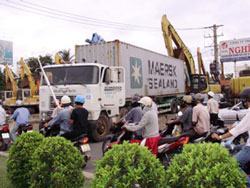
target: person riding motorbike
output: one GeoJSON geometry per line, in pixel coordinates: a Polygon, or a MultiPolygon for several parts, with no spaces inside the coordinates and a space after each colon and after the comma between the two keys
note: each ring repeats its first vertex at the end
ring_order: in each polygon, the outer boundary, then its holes
{"type": "Polygon", "coordinates": [[[210,131],[210,116],[208,110],[202,103],[204,98],[203,97],[200,93],[197,93],[195,96],[196,106],[194,107],[193,108],[192,120],[193,124],[193,135],[191,136],[191,140],[194,139],[198,138],[204,135],[208,132],[210,131]]]}
{"type": "Polygon", "coordinates": [[[54,102],[54,106],[55,108],[53,110],[51,117],[52,118],[56,117],[58,114],[62,109],[60,100],[56,99],[56,102],[54,102]],[[58,103],[58,107],[57,105],[58,103]]]}
{"type": "Polygon", "coordinates": [[[10,137],[13,142],[16,140],[16,132],[20,126],[27,126],[29,122],[30,113],[28,109],[24,107],[21,100],[17,100],[16,103],[16,104],[18,107],[14,112],[10,119],[13,119],[16,123],[10,132],[10,137]]]}
{"type": "MultiPolygon", "coordinates": [[[[244,117],[237,125],[233,127],[227,132],[225,134],[219,135],[215,133],[212,134],[212,138],[219,140],[222,140],[232,136],[235,137],[247,131],[250,136],[250,93],[250,88],[245,88],[240,95],[240,98],[244,106],[248,107],[248,112],[244,117]]],[[[246,171],[249,171],[250,155],[249,156],[250,150],[250,137],[249,137],[245,145],[240,152],[235,155],[236,159],[238,162],[241,169],[247,173],[249,173],[246,171]]]]}
{"type": "Polygon", "coordinates": [[[59,136],[65,133],[70,131],[71,130],[71,126],[69,125],[69,121],[70,117],[73,107],[71,105],[71,98],[66,95],[64,95],[61,99],[62,110],[58,113],[56,117],[55,117],[47,123],[46,122],[45,127],[51,127],[55,125],[59,124],[60,128],[59,136]]]}
{"type": "Polygon", "coordinates": [[[75,107],[71,113],[70,122],[72,129],[72,131],[66,133],[61,135],[67,139],[71,140],[81,135],[82,134],[88,134],[89,130],[88,114],[90,113],[83,107],[83,106],[85,102],[85,98],[83,96],[79,95],[78,94],[75,98],[75,107]]]}
{"type": "Polygon", "coordinates": [[[214,98],[215,95],[214,92],[210,91],[208,93],[208,97],[209,99],[207,103],[207,107],[210,114],[210,123],[215,126],[216,125],[217,125],[218,118],[219,108],[219,104],[214,98]]]}
{"type": "MultiPolygon", "coordinates": [[[[190,133],[188,132],[192,131],[193,126],[192,123],[192,115],[193,111],[192,106],[192,96],[188,95],[184,95],[186,96],[183,96],[180,106],[182,114],[182,115],[177,117],[177,119],[173,120],[170,121],[165,124],[169,127],[171,133],[175,124],[176,125],[181,124],[182,126],[183,133],[190,133]]],[[[169,134],[169,131],[168,132],[169,134]]]]}
{"type": "Polygon", "coordinates": [[[137,131],[141,129],[142,131],[142,136],[145,140],[145,146],[155,155],[157,155],[158,149],[158,142],[160,138],[159,133],[159,127],[158,120],[158,116],[156,111],[152,109],[152,99],[149,97],[143,97],[137,102],[140,103],[142,106],[143,112],[143,116],[141,120],[138,124],[135,125],[133,122],[132,124],[126,123],[123,127],[123,128],[129,131],[137,131]]]}
{"type": "MultiPolygon", "coordinates": [[[[143,114],[142,107],[141,109],[140,103],[137,102],[140,100],[140,96],[137,94],[135,94],[132,99],[131,110],[127,113],[123,119],[124,124],[126,122],[127,122],[136,124],[140,122],[142,118],[143,114]]],[[[142,130],[137,130],[139,131],[136,131],[134,136],[136,137],[134,138],[142,139],[142,130]]],[[[132,135],[126,135],[129,137],[132,135]]]]}

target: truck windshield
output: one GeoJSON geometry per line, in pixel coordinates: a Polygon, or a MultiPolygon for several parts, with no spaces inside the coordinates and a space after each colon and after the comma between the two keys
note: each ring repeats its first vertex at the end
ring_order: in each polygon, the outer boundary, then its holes
{"type": "MultiPolygon", "coordinates": [[[[99,80],[99,68],[96,66],[71,66],[69,67],[54,67],[46,68],[44,69],[47,76],[49,80],[51,85],[57,85],[76,84],[97,84],[99,80]]],[[[46,85],[46,82],[43,82],[43,85],[46,85]]]]}

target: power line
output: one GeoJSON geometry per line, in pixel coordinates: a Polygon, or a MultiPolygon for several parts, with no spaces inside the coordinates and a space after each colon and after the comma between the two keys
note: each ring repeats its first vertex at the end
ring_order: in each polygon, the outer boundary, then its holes
{"type": "MultiPolygon", "coordinates": [[[[6,0],[5,4],[0,4],[4,6],[22,11],[28,12],[34,14],[40,15],[48,17],[55,19],[71,22],[84,25],[88,25],[102,27],[106,27],[114,29],[123,30],[145,30],[153,32],[159,32],[160,28],[156,27],[137,25],[123,23],[119,22],[115,22],[106,20],[93,18],[80,15],[64,11],[61,10],[48,7],[38,4],[23,0],[20,0],[20,2],[14,2],[10,0],[6,0]]],[[[197,30],[206,29],[206,27],[196,27],[192,28],[177,28],[177,30],[197,30]]]]}
{"type": "Polygon", "coordinates": [[[77,18],[81,18],[82,19],[99,23],[102,23],[116,25],[122,26],[137,27],[141,28],[154,29],[154,30],[157,29],[157,30],[160,28],[156,27],[146,26],[138,25],[128,24],[119,22],[115,22],[101,19],[97,19],[80,15],[63,11],[56,9],[44,6],[30,2],[22,0],[19,0],[23,3],[31,5],[35,7],[38,7],[43,9],[47,9],[47,10],[59,12],[65,15],[72,16],[77,18]]]}
{"type": "Polygon", "coordinates": [[[82,24],[95,26],[99,26],[112,28],[124,30],[144,30],[159,31],[160,28],[154,28],[154,30],[148,28],[148,27],[132,25],[127,24],[125,25],[121,25],[123,24],[118,25],[113,23],[107,23],[96,21],[87,20],[82,18],[77,18],[74,16],[70,16],[62,14],[63,13],[54,12],[55,11],[57,11],[56,9],[52,9],[55,10],[52,13],[52,10],[43,10],[43,9],[27,5],[22,4],[17,2],[7,1],[1,5],[5,6],[23,11],[25,11],[31,13],[45,16],[58,19],[61,19],[65,21],[68,21],[82,24]]]}

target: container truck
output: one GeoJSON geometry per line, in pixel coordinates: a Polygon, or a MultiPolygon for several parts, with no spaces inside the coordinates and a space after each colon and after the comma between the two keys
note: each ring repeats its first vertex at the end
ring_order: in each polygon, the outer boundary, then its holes
{"type": "MultiPolygon", "coordinates": [[[[77,95],[83,95],[86,99],[85,107],[89,112],[89,119],[91,123],[91,129],[93,139],[97,141],[102,140],[104,136],[108,133],[113,121],[118,118],[122,110],[126,109],[130,102],[134,94],[138,94],[142,96],[152,96],[158,107],[159,113],[163,113],[171,110],[176,112],[177,108],[177,98],[185,94],[186,78],[186,70],[184,61],[170,57],[145,49],[116,40],[114,41],[90,45],[76,45],[75,50],[75,64],[50,65],[44,67],[45,72],[51,83],[53,91],[58,98],[66,94],[73,98],[77,95]]],[[[40,96],[40,112],[41,118],[48,116],[52,110],[53,99],[48,87],[41,77],[40,96]]]]}

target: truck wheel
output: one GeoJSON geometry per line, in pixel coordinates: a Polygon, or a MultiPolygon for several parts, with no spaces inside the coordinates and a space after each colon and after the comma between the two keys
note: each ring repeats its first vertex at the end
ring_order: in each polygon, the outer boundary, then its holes
{"type": "Polygon", "coordinates": [[[99,119],[95,122],[95,126],[93,126],[92,132],[92,136],[93,140],[98,142],[103,140],[105,137],[110,131],[111,122],[110,121],[108,117],[103,112],[101,115],[100,113],[99,119]]]}
{"type": "Polygon", "coordinates": [[[178,111],[178,104],[176,99],[173,99],[171,102],[170,106],[172,114],[173,113],[177,113],[178,111]]]}

